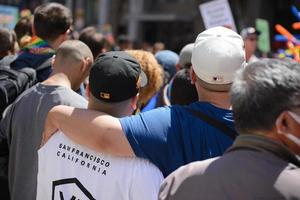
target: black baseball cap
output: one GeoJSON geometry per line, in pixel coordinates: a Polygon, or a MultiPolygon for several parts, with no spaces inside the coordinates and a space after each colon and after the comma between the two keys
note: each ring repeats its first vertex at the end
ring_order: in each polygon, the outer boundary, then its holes
{"type": "Polygon", "coordinates": [[[147,83],[147,78],[145,74],[141,69],[141,67],[137,60],[125,52],[123,51],[111,51],[99,55],[95,61],[91,69],[89,77],[89,83],[90,91],[94,97],[102,101],[109,102],[120,102],[128,99],[136,95],[139,91],[140,87],[144,87],[147,83]]]}

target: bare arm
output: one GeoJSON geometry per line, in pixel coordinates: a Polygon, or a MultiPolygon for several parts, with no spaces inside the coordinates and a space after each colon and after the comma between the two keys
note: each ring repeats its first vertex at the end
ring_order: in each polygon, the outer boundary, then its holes
{"type": "Polygon", "coordinates": [[[119,156],[135,156],[133,151],[123,131],[120,123],[118,119],[103,113],[91,110],[81,109],[71,107],[67,106],[60,105],[56,106],[49,111],[45,124],[43,135],[43,139],[42,144],[46,143],[47,141],[56,130],[59,129],[70,138],[74,141],[80,144],[88,147],[96,151],[100,151],[102,152],[119,156]]]}

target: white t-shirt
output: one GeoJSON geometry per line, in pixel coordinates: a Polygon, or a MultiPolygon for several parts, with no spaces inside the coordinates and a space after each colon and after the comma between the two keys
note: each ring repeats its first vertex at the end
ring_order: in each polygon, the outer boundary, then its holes
{"type": "Polygon", "coordinates": [[[160,185],[163,178],[162,174],[159,169],[147,160],[139,158],[114,157],[106,154],[98,153],[75,143],[68,138],[62,133],[58,131],[38,152],[38,163],[37,196],[37,200],[58,199],[77,199],[84,200],[93,199],[114,200],[157,199],[160,185]]]}

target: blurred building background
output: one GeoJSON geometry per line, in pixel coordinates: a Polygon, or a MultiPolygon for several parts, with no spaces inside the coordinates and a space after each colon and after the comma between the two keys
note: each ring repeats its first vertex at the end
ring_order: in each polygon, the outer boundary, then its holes
{"type": "MultiPolygon", "coordinates": [[[[59,2],[70,8],[73,12],[75,29],[79,30],[87,25],[95,25],[100,29],[106,24],[110,24],[112,28],[112,33],[116,36],[122,34],[126,34],[132,39],[137,42],[144,42],[153,43],[157,41],[161,41],[165,43],[168,48],[177,51],[185,44],[194,41],[198,33],[204,30],[203,22],[198,8],[199,4],[210,1],[208,0],[115,0],[23,0],[0,0],[0,4],[16,6],[20,9],[28,8],[33,11],[36,6],[42,3],[49,2],[59,2]]],[[[300,2],[296,0],[228,0],[234,17],[237,29],[240,30],[244,27],[249,26],[254,26],[256,17],[268,20],[270,24],[271,35],[274,34],[274,24],[279,23],[289,25],[295,20],[290,11],[290,6],[295,5],[299,8],[300,2]]]]}

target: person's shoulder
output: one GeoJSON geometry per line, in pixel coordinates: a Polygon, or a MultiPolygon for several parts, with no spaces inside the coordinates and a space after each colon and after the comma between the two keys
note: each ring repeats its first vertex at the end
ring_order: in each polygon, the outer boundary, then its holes
{"type": "Polygon", "coordinates": [[[172,197],[172,199],[182,199],[183,197],[187,198],[196,199],[195,196],[197,196],[199,192],[203,188],[199,188],[199,181],[202,180],[202,182],[206,182],[206,179],[202,179],[201,178],[205,173],[206,169],[216,160],[219,158],[212,158],[202,161],[196,161],[181,167],[172,173],[162,182],[160,190],[159,199],[167,199],[172,197]],[[185,185],[184,190],[182,187],[185,185]],[[189,195],[193,195],[193,198],[190,196],[189,195]]]}
{"type": "Polygon", "coordinates": [[[31,60],[32,58],[27,56],[25,53],[22,53],[18,55],[15,59],[15,60],[10,63],[10,67],[13,69],[19,69],[25,67],[32,67],[30,66],[31,60]]]}
{"type": "Polygon", "coordinates": [[[28,67],[35,68],[41,65],[42,64],[51,57],[54,55],[50,53],[48,54],[34,54],[30,52],[26,51],[22,51],[10,65],[12,69],[19,69],[24,67],[28,67]]]}
{"type": "Polygon", "coordinates": [[[19,104],[25,100],[25,98],[27,102],[30,101],[31,98],[36,95],[36,89],[38,85],[37,83],[36,85],[34,85],[22,92],[15,100],[12,104],[14,106],[19,104]]]}
{"type": "Polygon", "coordinates": [[[17,56],[18,55],[10,55],[6,56],[0,60],[0,67],[7,67],[9,68],[11,63],[16,60],[17,56]]]}
{"type": "Polygon", "coordinates": [[[139,114],[127,117],[124,118],[141,118],[139,117],[146,118],[144,117],[149,118],[155,117],[156,118],[158,117],[156,116],[164,117],[162,116],[169,115],[172,109],[172,106],[165,106],[163,107],[159,107],[154,109],[139,113],[139,114]]]}
{"type": "Polygon", "coordinates": [[[200,177],[204,174],[206,170],[212,163],[218,159],[218,157],[209,159],[206,160],[193,162],[186,165],[182,166],[173,172],[166,178],[164,182],[166,183],[171,182],[176,182],[177,185],[179,185],[186,180],[191,178],[192,177],[200,177]]]}
{"type": "Polygon", "coordinates": [[[71,89],[63,86],[57,86],[59,87],[55,88],[55,93],[59,94],[59,95],[63,101],[64,100],[66,103],[77,104],[86,104],[87,102],[87,100],[82,96],[71,89]]]}
{"type": "Polygon", "coordinates": [[[169,175],[171,177],[180,177],[183,179],[188,178],[186,177],[197,176],[202,175],[211,164],[219,158],[220,157],[215,157],[217,158],[211,158],[206,160],[193,162],[179,168],[176,171],[169,175]]]}

